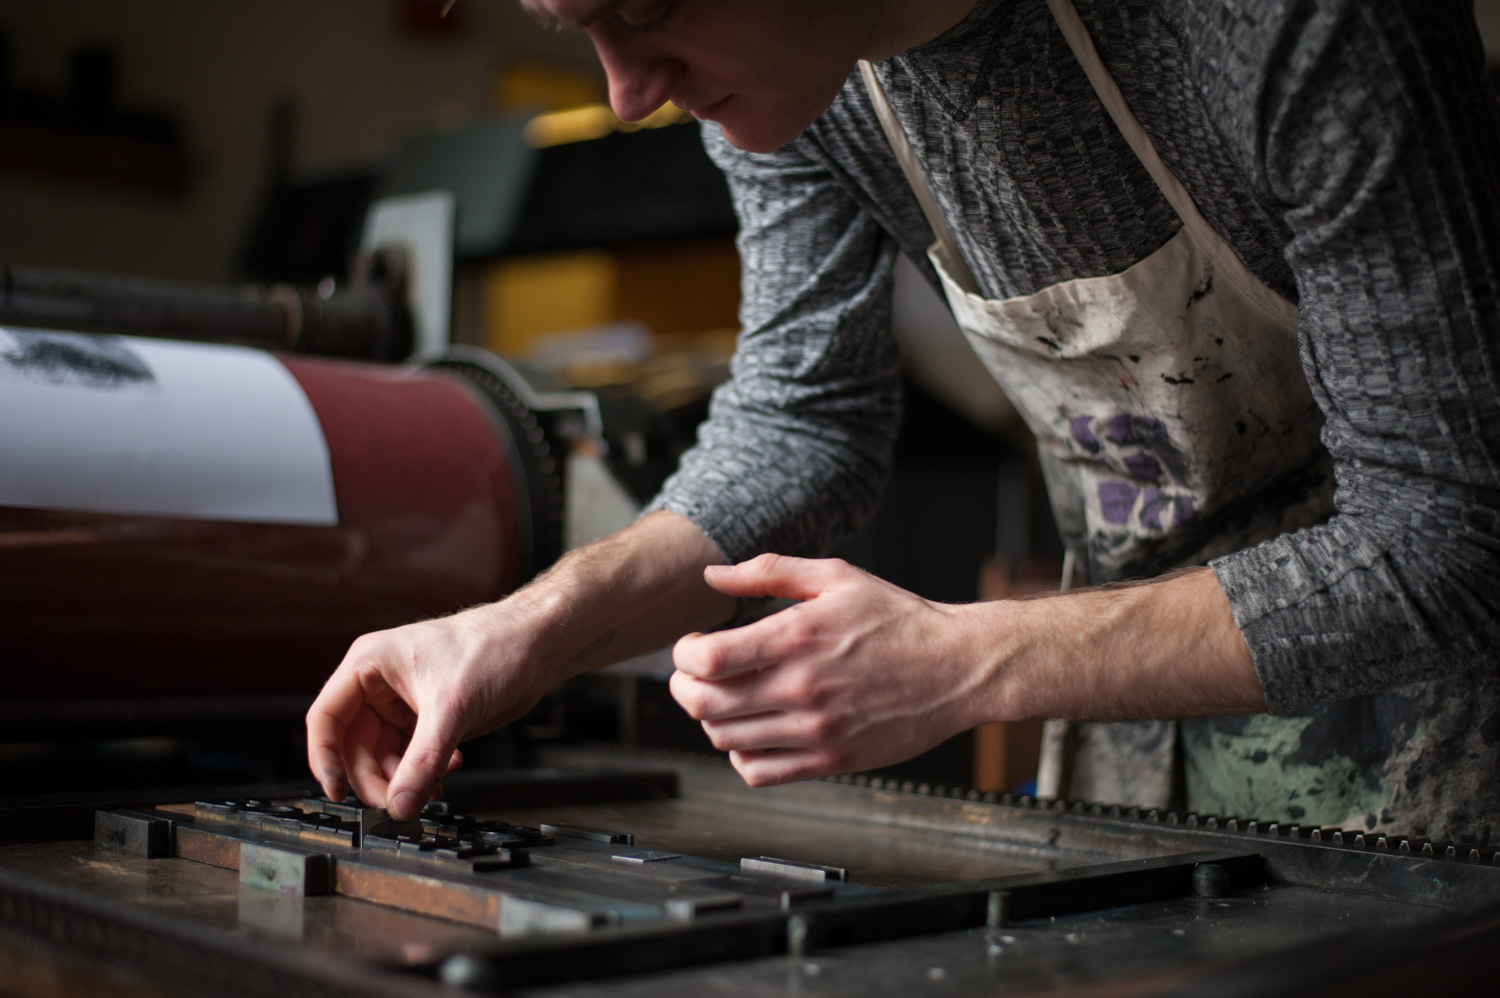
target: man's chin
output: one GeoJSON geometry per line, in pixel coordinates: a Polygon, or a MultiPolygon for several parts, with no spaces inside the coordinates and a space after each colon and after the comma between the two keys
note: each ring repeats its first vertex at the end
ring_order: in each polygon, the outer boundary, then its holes
{"type": "Polygon", "coordinates": [[[743,151],[754,153],[768,153],[777,151],[796,139],[802,133],[801,128],[797,130],[749,127],[742,126],[731,122],[719,122],[724,138],[733,146],[743,151]]]}

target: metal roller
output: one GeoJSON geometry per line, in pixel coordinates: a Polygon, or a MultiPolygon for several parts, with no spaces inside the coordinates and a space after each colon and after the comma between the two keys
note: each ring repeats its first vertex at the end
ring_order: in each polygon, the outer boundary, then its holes
{"type": "Polygon", "coordinates": [[[557,556],[560,539],[558,467],[531,411],[497,378],[475,379],[442,369],[401,369],[224,346],[0,328],[0,616],[10,701],[297,694],[315,691],[359,634],[497,599],[518,587],[557,556]]]}
{"type": "Polygon", "coordinates": [[[345,287],[303,287],[283,284],[234,288],[150,280],[97,273],[0,264],[0,323],[74,331],[107,332],[213,342],[227,342],[327,356],[397,361],[409,356],[413,347],[413,322],[404,300],[406,263],[402,252],[388,248],[363,256],[355,269],[359,279],[345,287]]]}

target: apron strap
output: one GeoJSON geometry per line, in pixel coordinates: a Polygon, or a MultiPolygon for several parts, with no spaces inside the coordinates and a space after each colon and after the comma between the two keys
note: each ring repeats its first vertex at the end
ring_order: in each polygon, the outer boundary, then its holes
{"type": "MultiPolygon", "coordinates": [[[[1051,12],[1105,109],[1154,182],[1177,213],[1193,242],[1202,249],[1214,265],[1258,306],[1294,330],[1297,323],[1297,307],[1264,284],[1241,260],[1232,248],[1203,217],[1189,193],[1163,161],[1106,67],[1071,0],[1047,0],[1051,12]]],[[[978,288],[905,131],[897,119],[870,62],[861,59],[859,69],[880,124],[934,234],[938,248],[951,277],[967,292],[978,294],[978,288]]]]}
{"type": "Polygon", "coordinates": [[[858,66],[878,119],[910,187],[915,195],[932,231],[943,262],[951,278],[970,294],[979,294],[979,289],[963,256],[908,137],[894,112],[870,62],[860,59],[858,66]]]}
{"type": "Polygon", "coordinates": [[[1297,307],[1268,287],[1243,263],[1233,249],[1202,215],[1189,193],[1162,159],[1103,62],[1072,0],[1047,0],[1055,21],[1109,115],[1132,150],[1179,216],[1190,237],[1206,254],[1218,270],[1229,278],[1257,304],[1292,328],[1297,324],[1297,307]]]}

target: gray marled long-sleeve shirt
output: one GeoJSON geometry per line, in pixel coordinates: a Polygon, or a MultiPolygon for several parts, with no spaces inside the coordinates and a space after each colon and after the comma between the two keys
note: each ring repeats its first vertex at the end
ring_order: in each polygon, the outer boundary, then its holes
{"type": "MultiPolygon", "coordinates": [[[[1078,8],[1107,65],[1159,151],[1211,222],[1262,280],[1298,304],[1302,368],[1326,420],[1322,438],[1334,461],[1337,511],[1327,522],[1262,542],[1212,563],[1251,650],[1270,710],[1280,715],[1184,725],[1192,806],[1481,840],[1500,819],[1500,464],[1497,331],[1500,327],[1500,121],[1467,0],[1078,0],[1078,8]]],[[[898,251],[920,262],[932,237],[855,75],[829,110],[794,143],[771,155],[736,152],[709,126],[704,142],[728,175],[740,211],[744,283],[741,348],[698,441],[655,504],[694,519],[733,561],[767,550],[813,555],[854,529],[877,502],[899,417],[898,357],[889,328],[890,269],[898,251]]],[[[892,59],[881,75],[984,295],[1024,296],[1059,281],[1120,272],[1161,247],[1181,224],[1107,116],[1041,0],[981,0],[972,15],[942,38],[892,59]]]]}

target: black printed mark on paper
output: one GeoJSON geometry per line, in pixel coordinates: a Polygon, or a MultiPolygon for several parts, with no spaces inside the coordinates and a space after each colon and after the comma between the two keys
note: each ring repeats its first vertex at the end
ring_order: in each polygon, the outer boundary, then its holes
{"type": "Polygon", "coordinates": [[[29,330],[4,330],[15,345],[8,347],[0,346],[0,361],[28,379],[59,385],[72,385],[96,389],[115,390],[156,382],[155,375],[142,358],[122,339],[115,336],[29,330]]]}

